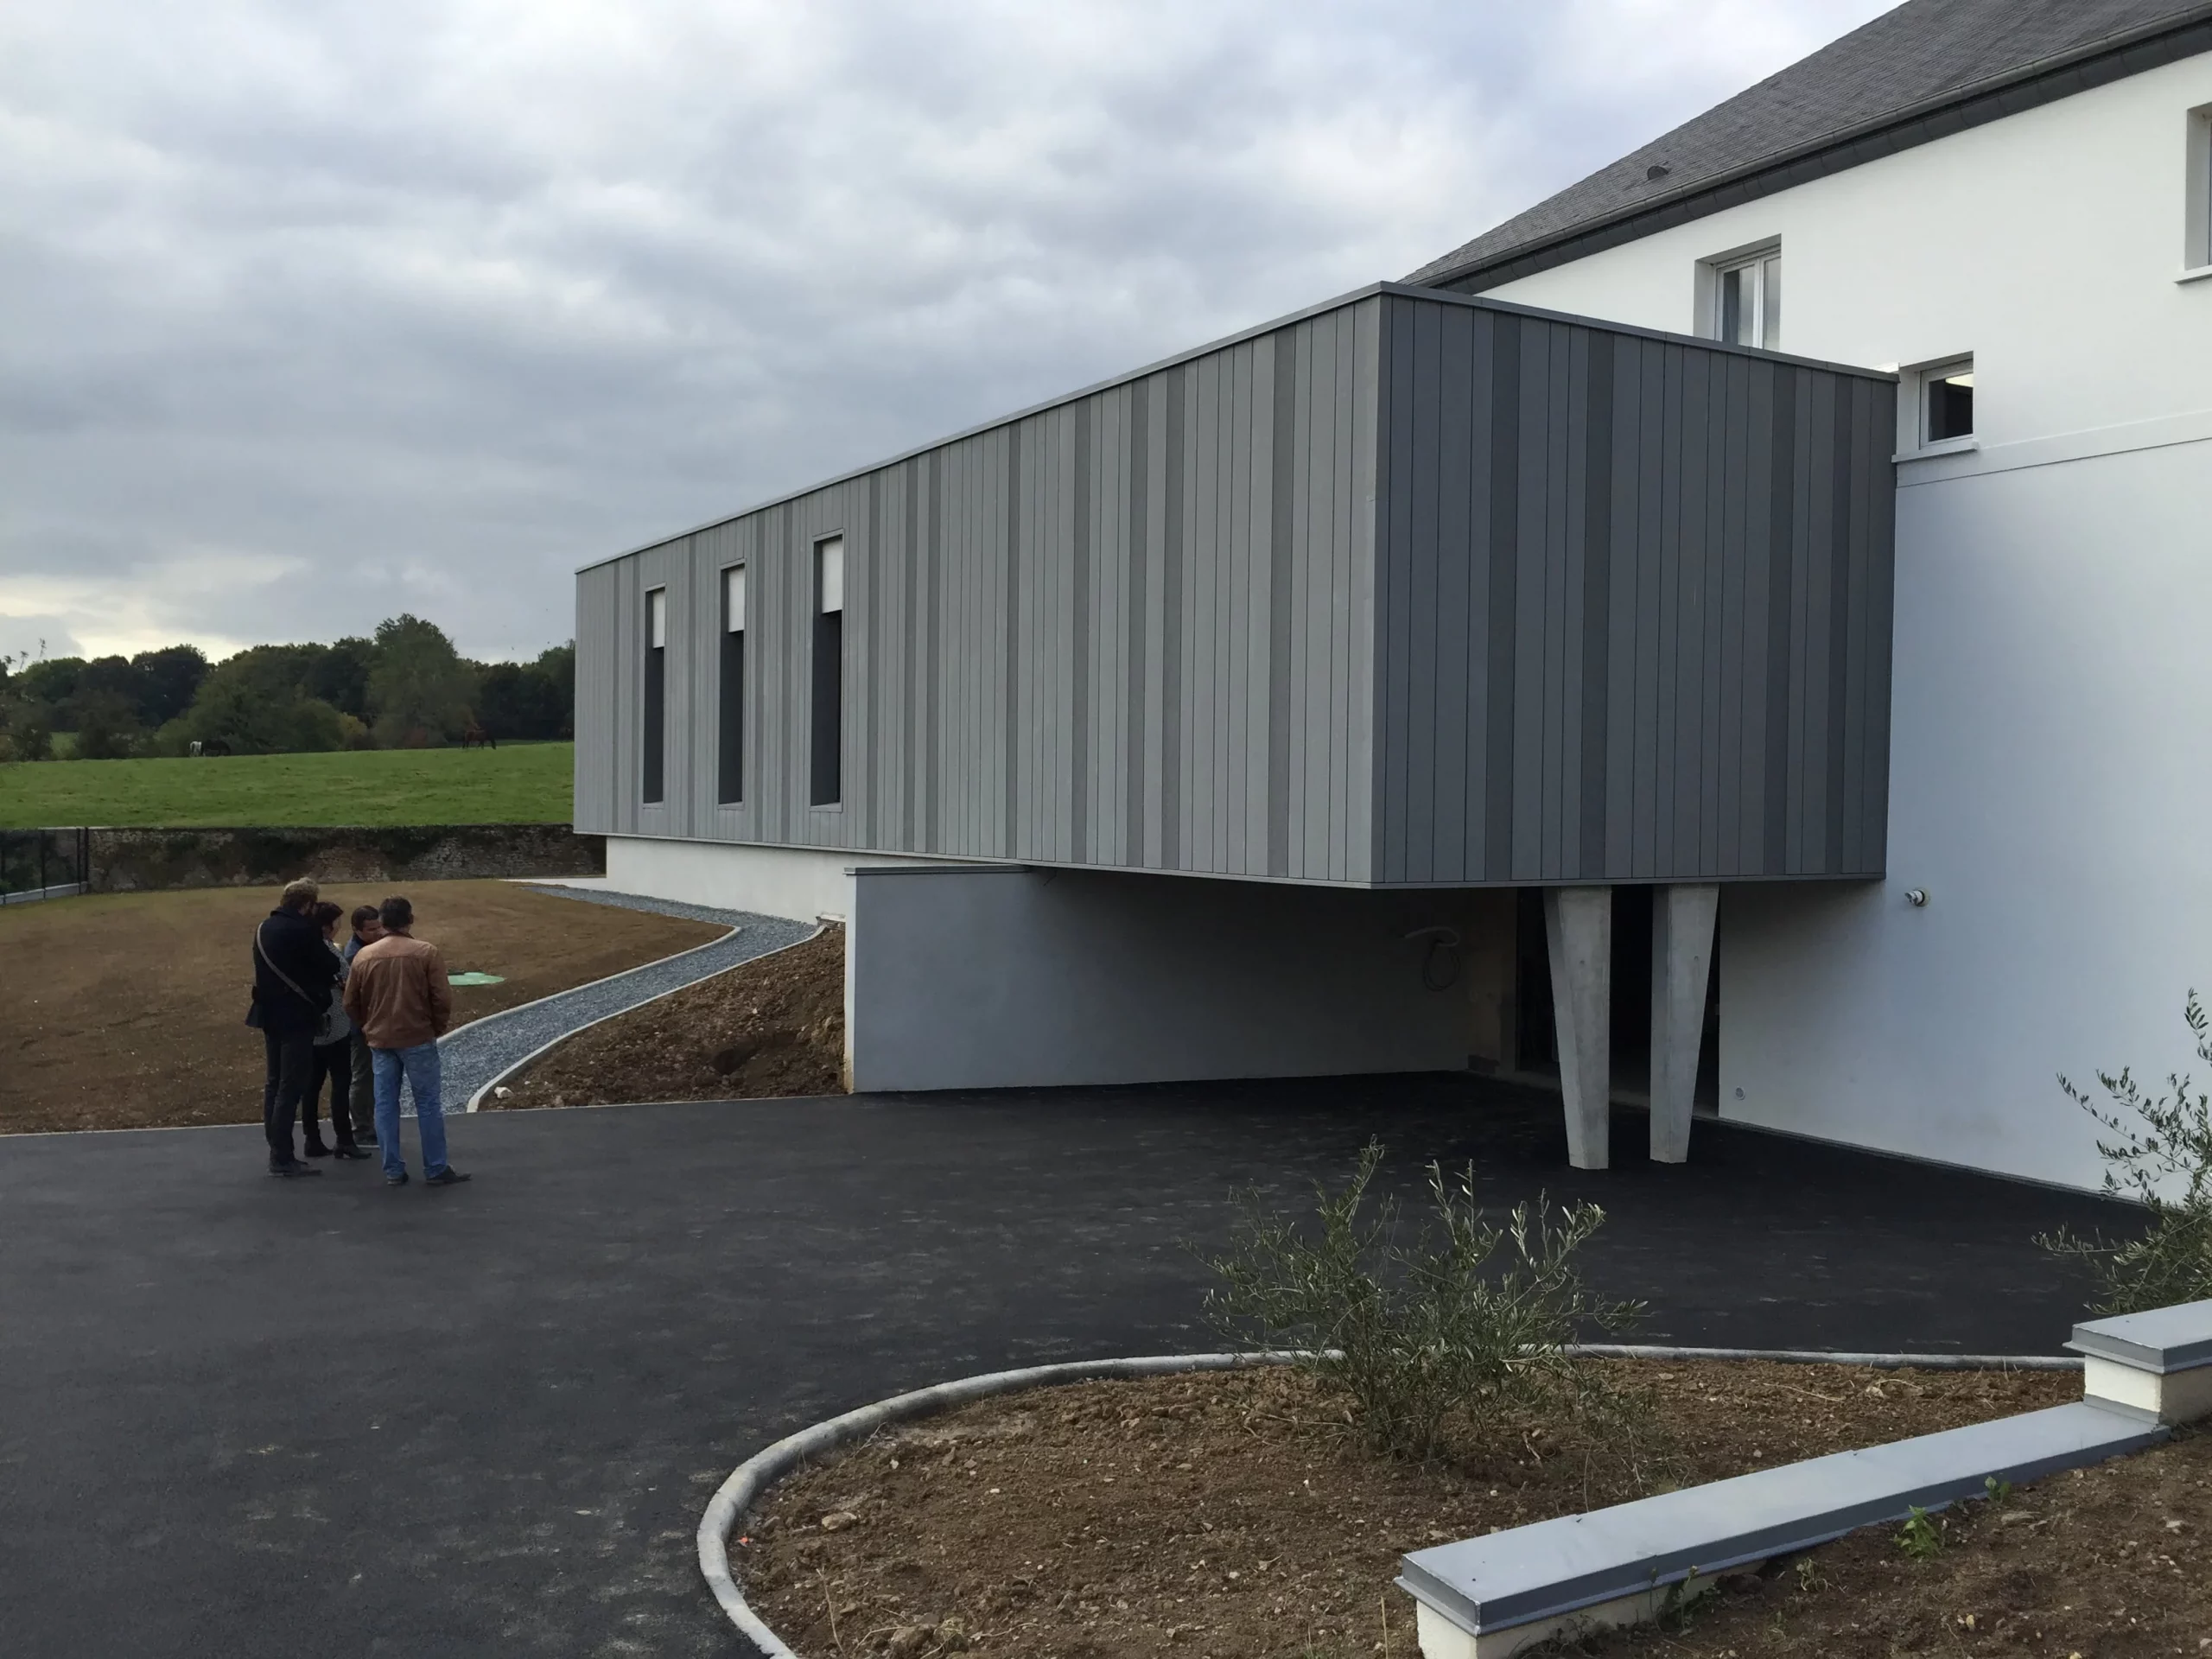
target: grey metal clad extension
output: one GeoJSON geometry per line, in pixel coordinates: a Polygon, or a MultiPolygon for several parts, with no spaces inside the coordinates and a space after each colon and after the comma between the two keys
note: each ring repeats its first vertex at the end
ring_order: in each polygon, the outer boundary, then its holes
{"type": "Polygon", "coordinates": [[[580,573],[576,823],[587,831],[1360,885],[1460,885],[1866,876],[1881,870],[1886,814],[1894,390],[1889,377],[1385,283],[1156,367],[580,573]],[[808,804],[814,548],[842,535],[846,573],[840,802],[808,804]],[[716,802],[721,569],[748,565],[745,799],[716,802]],[[647,806],[640,792],[645,594],[669,589],[667,798],[647,806]]]}
{"type": "Polygon", "coordinates": [[[2201,0],[1910,0],[1413,273],[1408,282],[1478,292],[1714,212],[2212,48],[2212,6],[2201,0]]]}

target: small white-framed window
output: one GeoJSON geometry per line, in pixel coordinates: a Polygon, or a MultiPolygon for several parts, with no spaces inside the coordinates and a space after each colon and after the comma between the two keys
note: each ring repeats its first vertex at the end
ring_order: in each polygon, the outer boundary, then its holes
{"type": "Polygon", "coordinates": [[[1725,343],[1779,351],[1782,313],[1782,262],[1779,244],[1770,244],[1759,248],[1719,257],[1705,263],[1710,283],[1701,283],[1706,309],[1701,334],[1725,343]]]}
{"type": "Polygon", "coordinates": [[[2212,105],[2190,111],[2187,123],[2186,188],[2183,262],[2183,276],[2212,274],[2212,105]]]}
{"type": "Polygon", "coordinates": [[[1921,366],[1905,377],[1915,403],[1910,428],[1916,448],[1926,450],[1969,443],[1975,436],[1975,379],[1974,359],[1964,356],[1921,366]]]}

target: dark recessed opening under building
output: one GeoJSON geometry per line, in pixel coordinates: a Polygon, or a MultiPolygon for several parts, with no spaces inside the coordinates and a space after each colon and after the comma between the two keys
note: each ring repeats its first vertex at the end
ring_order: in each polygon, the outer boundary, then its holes
{"type": "MultiPolygon", "coordinates": [[[[1611,1006],[1611,1090],[1614,1098],[1643,1103],[1649,1098],[1654,888],[1621,885],[1613,894],[1611,1006]]],[[[1541,887],[1516,889],[1514,907],[1515,961],[1513,1046],[1504,1069],[1554,1079],[1560,1071],[1549,957],[1541,887]]],[[[1719,942],[1716,935],[1709,976],[1694,1109],[1702,1115],[1718,1115],[1719,942]]]]}

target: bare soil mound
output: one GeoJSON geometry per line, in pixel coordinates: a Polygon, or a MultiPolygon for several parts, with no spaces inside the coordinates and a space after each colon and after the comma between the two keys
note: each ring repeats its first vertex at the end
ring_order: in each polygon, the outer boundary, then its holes
{"type": "MultiPolygon", "coordinates": [[[[1565,1431],[1531,1421],[1449,1467],[1424,1469],[1375,1457],[1349,1433],[1343,1403],[1300,1373],[1270,1370],[1082,1384],[1007,1396],[888,1433],[779,1485],[730,1552],[751,1599],[778,1634],[809,1659],[863,1654],[926,1656],[971,1649],[1047,1659],[1128,1659],[1174,1653],[1221,1659],[1333,1659],[1415,1652],[1410,1602],[1392,1586],[1400,1555],[1411,1549],[1637,1497],[1637,1477],[1565,1431]]],[[[2078,1398],[2076,1373],[1881,1372],[1832,1366],[1624,1363],[1623,1379],[1649,1390],[1667,1457],[1644,1471],[1646,1485],[1699,1483],[2078,1398]]]]}
{"type": "Polygon", "coordinates": [[[505,1109],[685,1100],[806,1096],[843,1092],[844,947],[842,928],[832,925],[810,940],[746,963],[579,1033],[536,1061],[505,1096],[484,1103],[505,1109]]]}

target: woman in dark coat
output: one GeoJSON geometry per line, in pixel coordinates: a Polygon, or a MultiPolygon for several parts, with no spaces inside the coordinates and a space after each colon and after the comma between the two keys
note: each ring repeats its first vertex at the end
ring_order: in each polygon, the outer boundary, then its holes
{"type": "Polygon", "coordinates": [[[254,971],[253,1005],[247,1019],[264,1034],[266,1065],[264,1099],[264,1128],[271,1173],[287,1178],[321,1173],[296,1157],[293,1145],[293,1122],[313,1074],[315,1040],[336,989],[340,964],[309,913],[320,896],[315,882],[302,879],[285,886],[277,907],[255,928],[251,950],[254,971]]]}
{"type": "Polygon", "coordinates": [[[345,1160],[365,1159],[369,1154],[357,1145],[349,1102],[353,1075],[353,1026],[342,1007],[342,987],[349,964],[335,941],[336,928],[346,914],[340,906],[319,899],[310,915],[321,931],[325,945],[338,963],[339,984],[315,1036],[313,1066],[301,1109],[307,1157],[334,1155],[345,1160]],[[335,1147],[325,1145],[319,1133],[318,1109],[325,1078],[331,1087],[329,1116],[334,1136],[335,1147]]]}

